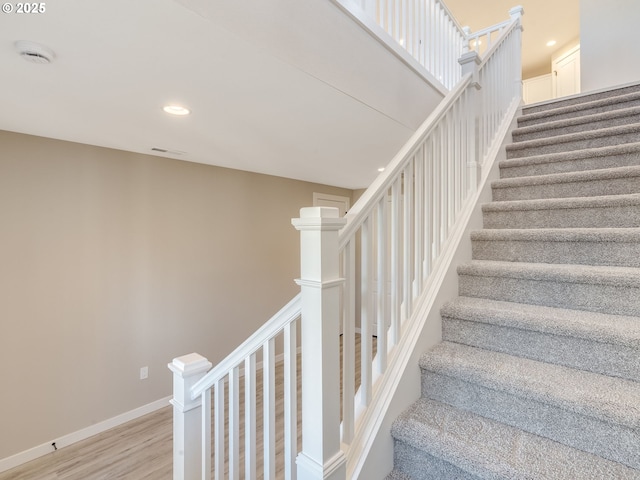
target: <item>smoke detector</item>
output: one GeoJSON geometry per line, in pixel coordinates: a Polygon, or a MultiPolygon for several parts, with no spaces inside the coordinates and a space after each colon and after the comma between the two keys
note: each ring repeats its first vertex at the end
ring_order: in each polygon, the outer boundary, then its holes
{"type": "Polygon", "coordinates": [[[14,45],[19,55],[24,59],[32,63],[41,64],[49,64],[55,59],[55,55],[53,51],[47,47],[34,42],[21,40],[22,41],[16,41],[14,45]]]}

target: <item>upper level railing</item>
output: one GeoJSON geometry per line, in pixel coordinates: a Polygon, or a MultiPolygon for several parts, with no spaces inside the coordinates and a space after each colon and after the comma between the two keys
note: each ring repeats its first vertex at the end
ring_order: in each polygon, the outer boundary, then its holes
{"type": "Polygon", "coordinates": [[[366,28],[386,46],[407,61],[407,57],[412,60],[407,63],[414,68],[418,65],[436,79],[448,90],[454,87],[461,78],[460,67],[457,61],[468,44],[466,34],[457,22],[442,0],[332,0],[366,28]]]}
{"type": "Polygon", "coordinates": [[[206,373],[211,364],[197,353],[175,359],[170,367],[174,374],[174,479],[230,478],[343,479],[356,476],[384,400],[384,388],[398,371],[399,359],[418,323],[420,299],[429,293],[454,229],[458,229],[468,212],[487,162],[500,144],[500,137],[521,99],[520,42],[522,8],[511,10],[512,19],[482,58],[473,50],[460,58],[462,78],[342,220],[335,209],[317,208],[303,209],[293,225],[301,232],[301,293],[219,365],[206,373]]]}
{"type": "Polygon", "coordinates": [[[463,28],[466,38],[466,47],[467,51],[475,51],[481,55],[484,56],[487,51],[490,50],[494,42],[499,39],[504,30],[510,25],[511,21],[506,21],[472,33],[468,26],[463,28]]]}

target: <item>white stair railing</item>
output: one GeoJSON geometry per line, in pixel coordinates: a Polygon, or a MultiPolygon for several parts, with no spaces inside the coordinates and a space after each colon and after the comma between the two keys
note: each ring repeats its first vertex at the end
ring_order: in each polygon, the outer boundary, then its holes
{"type": "Polygon", "coordinates": [[[332,0],[377,37],[393,51],[398,46],[450,91],[461,79],[460,65],[456,62],[468,44],[465,33],[442,0],[332,0]],[[389,37],[390,42],[385,39],[385,32],[389,37]]]}
{"type": "Polygon", "coordinates": [[[336,479],[353,478],[370,441],[371,426],[383,402],[381,385],[390,380],[402,348],[419,317],[416,307],[429,288],[431,279],[453,230],[458,228],[476,192],[479,179],[486,174],[485,163],[498,149],[501,135],[520,102],[521,83],[520,58],[522,8],[511,9],[512,19],[482,58],[474,51],[465,53],[460,60],[463,77],[352,208],[344,220],[337,217],[337,209],[305,208],[293,223],[301,233],[301,293],[233,353],[208,373],[209,361],[194,353],[174,360],[170,367],[174,374],[174,479],[232,478],[336,479]],[[302,393],[301,409],[297,394],[302,393]]]}
{"type": "Polygon", "coordinates": [[[460,70],[457,60],[463,51],[466,41],[466,35],[445,4],[439,0],[363,0],[366,9],[374,13],[377,23],[402,46],[422,65],[446,87],[450,89],[458,83],[461,77],[460,70]],[[370,7],[373,2],[374,8],[370,7]]]}

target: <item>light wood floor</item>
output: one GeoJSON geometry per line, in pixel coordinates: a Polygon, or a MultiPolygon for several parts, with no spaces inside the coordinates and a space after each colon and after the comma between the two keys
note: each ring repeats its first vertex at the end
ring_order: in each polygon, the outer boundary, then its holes
{"type": "MultiPolygon", "coordinates": [[[[114,480],[118,479],[137,480],[172,480],[172,407],[168,406],[157,411],[51,453],[8,471],[0,473],[0,480],[114,480]]],[[[283,479],[284,471],[282,427],[283,417],[283,396],[279,388],[276,394],[276,415],[278,427],[276,433],[277,477],[283,479]]],[[[262,397],[257,395],[257,405],[259,416],[257,420],[257,448],[260,453],[263,447],[261,427],[262,397]]],[[[356,385],[359,385],[359,341],[356,350],[356,385]]],[[[276,382],[282,385],[282,368],[279,364],[276,369],[276,382]]],[[[258,372],[257,392],[261,392],[261,376],[258,372]]],[[[262,464],[262,458],[259,453],[257,460],[258,471],[262,464]]],[[[241,410],[243,407],[243,391],[241,391],[241,410]]],[[[245,432],[241,431],[241,446],[245,432]]],[[[241,469],[241,478],[245,477],[241,469]]],[[[258,479],[262,478],[262,474],[258,474],[258,479]]],[[[374,337],[374,353],[376,344],[374,337]]],[[[299,449],[301,444],[299,437],[299,449]]]]}

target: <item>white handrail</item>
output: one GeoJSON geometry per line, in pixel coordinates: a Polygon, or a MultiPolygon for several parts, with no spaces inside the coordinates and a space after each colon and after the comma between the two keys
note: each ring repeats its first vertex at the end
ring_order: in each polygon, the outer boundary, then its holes
{"type": "MultiPolygon", "coordinates": [[[[214,478],[224,478],[226,461],[230,478],[241,477],[240,457],[245,454],[244,476],[253,476],[262,455],[264,478],[276,478],[276,455],[273,446],[276,428],[284,430],[284,478],[296,479],[296,456],[298,448],[297,359],[301,344],[302,366],[328,361],[326,371],[333,371],[340,353],[335,341],[327,351],[322,344],[322,359],[304,356],[307,347],[314,351],[321,338],[332,338],[339,321],[342,333],[342,403],[336,411],[340,393],[333,388],[321,389],[320,398],[303,399],[302,426],[314,424],[328,412],[341,412],[341,429],[326,428],[328,445],[334,445],[327,471],[352,473],[354,463],[361,456],[373,411],[380,403],[378,386],[398,365],[397,347],[406,341],[402,334],[416,327],[416,308],[452,232],[476,191],[479,175],[489,155],[497,149],[497,139],[520,96],[520,10],[513,10],[512,20],[498,25],[501,34],[481,60],[476,53],[466,53],[460,60],[462,77],[347,214],[338,236],[339,219],[307,217],[296,221],[297,229],[315,228],[318,236],[302,249],[306,265],[319,265],[318,259],[338,259],[340,272],[332,271],[326,281],[314,275],[300,281],[304,290],[317,292],[303,298],[300,293],[208,374],[201,371],[207,360],[194,354],[174,360],[174,430],[181,437],[173,440],[182,468],[188,458],[195,458],[192,442],[201,445],[199,478],[211,478],[212,456],[211,432],[215,431],[214,478]],[[322,323],[309,329],[315,336],[297,341],[300,316],[304,305],[334,305],[336,316],[315,318],[322,323]],[[284,428],[275,424],[276,368],[283,370],[284,428]],[[201,439],[187,439],[192,420],[187,419],[201,405],[201,439]],[[334,230],[335,244],[329,243],[316,252],[325,228],[334,230]],[[257,393],[257,359],[262,359],[262,391],[257,393]],[[256,449],[256,434],[261,429],[265,444],[262,451],[256,449]],[[245,441],[241,446],[239,431],[241,422],[245,424],[245,441]],[[262,419],[259,423],[258,395],[262,393],[262,419]],[[360,350],[359,362],[354,356],[360,350]]],[[[297,461],[305,477],[318,470],[319,445],[314,438],[308,453],[303,446],[297,461]]],[[[174,479],[190,479],[187,467],[174,473],[174,479]]],[[[317,364],[309,370],[319,375],[325,369],[317,364]]],[[[494,27],[477,33],[494,32],[494,27]]]]}
{"type": "Polygon", "coordinates": [[[475,51],[485,57],[489,56],[488,50],[491,48],[494,42],[502,37],[503,30],[511,24],[511,20],[509,20],[475,32],[470,32],[466,27],[464,30],[466,34],[466,48],[471,51],[475,51]]]}
{"type": "Polygon", "coordinates": [[[232,368],[240,364],[250,355],[254,353],[267,341],[275,337],[283,330],[285,326],[293,321],[300,316],[301,306],[301,297],[299,293],[275,314],[254,333],[223,360],[212,369],[191,388],[191,398],[194,399],[200,396],[206,390],[210,388],[227,375],[232,368]]]}
{"type": "Polygon", "coordinates": [[[347,242],[361,226],[364,220],[375,206],[376,199],[389,188],[402,170],[404,164],[411,155],[415,153],[417,147],[434,128],[455,101],[468,86],[472,75],[467,73],[458,84],[440,103],[436,108],[402,147],[382,173],[377,176],[372,183],[351,208],[345,216],[347,223],[340,233],[339,248],[343,250],[347,242]]]}

